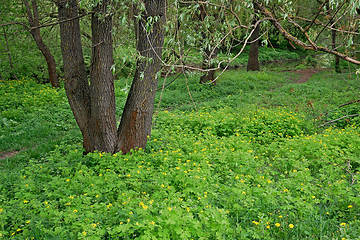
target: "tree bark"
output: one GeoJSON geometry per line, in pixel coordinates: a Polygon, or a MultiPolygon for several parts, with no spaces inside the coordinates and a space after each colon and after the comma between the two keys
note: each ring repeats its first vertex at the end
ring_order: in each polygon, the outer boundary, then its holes
{"type": "Polygon", "coordinates": [[[118,131],[118,140],[115,152],[122,151],[123,155],[132,149],[141,148],[145,149],[147,140],[151,133],[151,124],[152,120],[155,96],[158,82],[158,78],[157,74],[161,68],[161,58],[165,32],[164,27],[166,19],[166,0],[144,0],[146,10],[142,14],[141,19],[137,21],[138,37],[137,49],[140,54],[134,78],[126,103],[118,131]],[[146,27],[146,22],[153,18],[153,23],[149,30],[146,27]]]}
{"type": "MultiPolygon", "coordinates": [[[[92,151],[92,137],[89,123],[91,116],[91,110],[90,106],[91,102],[90,93],[90,89],[87,77],[81,43],[80,27],[78,18],[72,20],[63,22],[60,25],[61,46],[62,52],[65,77],[65,88],[68,100],[73,113],[79,127],[82,133],[83,139],[83,145],[86,153],[92,151]]],[[[78,14],[77,0],[60,0],[58,3],[58,9],[59,21],[61,21],[76,17],[78,14]]]]}
{"type": "MultiPolygon", "coordinates": [[[[247,67],[247,71],[259,71],[260,69],[258,58],[259,52],[259,38],[260,28],[259,24],[257,24],[251,36],[251,42],[248,61],[247,67]]],[[[258,20],[258,18],[257,14],[258,10],[256,6],[256,4],[254,4],[254,13],[253,24],[256,24],[258,20]]]]}
{"type": "Polygon", "coordinates": [[[111,0],[103,0],[101,5],[97,5],[94,9],[94,13],[92,17],[91,25],[92,29],[92,59],[90,69],[90,85],[91,107],[91,121],[90,121],[93,139],[91,151],[96,151],[113,152],[115,148],[116,138],[116,109],[115,102],[114,79],[111,68],[114,63],[113,58],[112,31],[112,15],[107,13],[107,9],[111,2],[111,0]]]}
{"type": "Polygon", "coordinates": [[[33,12],[32,14],[30,6],[27,0],[23,0],[23,2],[26,8],[28,20],[31,28],[30,27],[30,32],[32,35],[35,41],[37,46],[42,53],[45,58],[47,63],[49,76],[52,86],[56,88],[60,87],[60,84],[57,75],[56,67],[56,63],[54,58],[49,49],[44,42],[41,36],[39,25],[39,19],[38,8],[36,0],[32,0],[32,8],[33,12]]]}
{"type": "MultiPolygon", "coordinates": [[[[216,48],[214,49],[211,45],[209,46],[205,46],[203,57],[203,69],[210,69],[214,66],[211,63],[211,59],[215,59],[216,58],[218,53],[218,49],[216,48]]],[[[216,82],[214,81],[215,77],[215,70],[207,70],[200,78],[200,79],[199,83],[202,84],[207,83],[211,83],[216,86],[216,82]]],[[[203,22],[208,14],[206,6],[203,2],[202,4],[199,5],[200,14],[198,15],[199,21],[203,22]]],[[[207,39],[209,33],[206,33],[203,29],[202,34],[203,39],[207,39]]],[[[216,13],[215,16],[217,18],[216,13]]]]}

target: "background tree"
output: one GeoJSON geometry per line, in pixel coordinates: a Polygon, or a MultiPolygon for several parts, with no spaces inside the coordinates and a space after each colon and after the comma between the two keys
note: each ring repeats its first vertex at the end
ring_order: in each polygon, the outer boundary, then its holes
{"type": "Polygon", "coordinates": [[[25,6],[28,20],[30,27],[28,30],[32,35],[35,41],[38,48],[42,53],[45,59],[46,59],[48,70],[50,81],[53,87],[60,87],[60,84],[57,75],[56,65],[55,60],[49,49],[43,40],[40,31],[40,25],[39,18],[38,5],[36,0],[32,0],[32,5],[30,8],[29,2],[26,0],[22,0],[25,6]]]}
{"type": "MultiPolygon", "coordinates": [[[[48,23],[55,18],[52,7],[48,2],[32,0],[32,1],[25,0],[19,1],[4,1],[1,7],[0,16],[4,21],[0,26],[2,29],[3,34],[0,33],[8,43],[8,51],[12,56],[12,61],[15,63],[12,68],[21,76],[27,76],[36,77],[40,81],[50,81],[53,87],[60,87],[57,74],[56,61],[54,56],[50,51],[50,45],[58,40],[56,28],[52,28],[56,25],[48,23]],[[45,28],[45,31],[39,31],[44,24],[52,27],[50,28],[45,28]],[[44,75],[44,62],[48,69],[44,75]],[[31,34],[33,41],[29,38],[27,33],[31,34]],[[41,55],[39,55],[36,49],[40,49],[41,55]],[[46,8],[46,12],[40,10],[44,10],[46,8]],[[23,53],[24,50],[26,54],[23,53]]],[[[6,71],[6,66],[5,63],[0,67],[2,74],[6,71]]],[[[53,46],[57,46],[57,43],[52,45],[53,46]]],[[[56,55],[59,52],[55,51],[56,55]]],[[[12,64],[10,61],[10,67],[12,64]]]]}
{"type": "Polygon", "coordinates": [[[254,8],[253,23],[255,28],[251,36],[250,42],[251,41],[250,47],[249,56],[247,67],[247,71],[259,71],[260,69],[258,57],[259,51],[259,43],[260,29],[260,25],[258,22],[259,18],[258,17],[258,12],[257,5],[255,4],[253,4],[254,8]]]}

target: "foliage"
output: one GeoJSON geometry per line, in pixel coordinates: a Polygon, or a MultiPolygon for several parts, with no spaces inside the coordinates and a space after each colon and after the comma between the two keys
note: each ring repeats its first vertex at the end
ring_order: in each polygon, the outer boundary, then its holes
{"type": "MultiPolygon", "coordinates": [[[[3,137],[21,131],[28,132],[27,126],[33,126],[35,132],[31,136],[20,133],[21,137],[33,140],[35,145],[39,144],[35,131],[42,125],[55,135],[68,137],[64,141],[52,142],[52,149],[42,150],[41,155],[33,156],[23,152],[12,158],[2,161],[0,167],[0,239],[225,239],[356,239],[360,230],[359,213],[359,180],[360,160],[359,122],[353,120],[340,122],[326,129],[316,128],[312,121],[321,122],[315,114],[328,112],[346,101],[354,100],[354,93],[348,90],[349,84],[354,91],[358,91],[356,75],[346,79],[321,72],[306,83],[293,84],[296,74],[267,72],[249,73],[239,70],[224,73],[216,86],[198,85],[196,76],[188,77],[187,82],[190,92],[197,104],[197,110],[192,109],[184,78],[180,78],[165,90],[161,107],[169,110],[159,110],[154,122],[152,135],[145,151],[141,149],[125,156],[118,153],[113,155],[96,152],[83,156],[79,136],[62,128],[52,127],[57,122],[63,122],[68,130],[75,127],[63,90],[53,90],[47,85],[39,85],[30,80],[1,81],[1,118],[6,120],[0,127],[5,144],[14,140],[3,137]],[[306,104],[313,100],[312,108],[306,104]],[[166,96],[171,96],[172,100],[165,100],[166,96]]],[[[123,90],[126,78],[116,82],[116,92],[119,112],[126,96],[123,90]]],[[[349,105],[339,109],[352,109],[356,111],[356,105],[349,105]]],[[[5,149],[12,150],[9,144],[5,149]]]]}

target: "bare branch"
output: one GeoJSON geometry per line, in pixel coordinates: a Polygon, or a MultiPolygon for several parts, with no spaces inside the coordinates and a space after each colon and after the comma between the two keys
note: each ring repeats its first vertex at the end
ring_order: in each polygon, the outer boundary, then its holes
{"type": "Polygon", "coordinates": [[[268,10],[258,1],[254,1],[254,3],[258,5],[260,11],[267,17],[271,18],[270,22],[271,21],[275,28],[277,28],[280,33],[287,39],[304,48],[304,49],[313,50],[318,50],[324,52],[330,53],[339,57],[347,61],[355,64],[360,65],[360,61],[353,59],[346,55],[325,47],[319,46],[317,46],[313,41],[311,45],[307,44],[298,39],[285,30],[284,28],[279,22],[276,18],[274,18],[273,14],[268,10]]]}
{"type": "Polygon", "coordinates": [[[320,127],[322,127],[334,122],[341,120],[345,118],[350,117],[360,116],[360,114],[354,114],[352,115],[347,115],[337,119],[329,121],[319,126],[320,127]]]}

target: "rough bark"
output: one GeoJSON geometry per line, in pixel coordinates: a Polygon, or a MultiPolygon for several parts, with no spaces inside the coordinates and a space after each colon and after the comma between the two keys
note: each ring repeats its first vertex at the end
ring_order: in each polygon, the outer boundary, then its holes
{"type": "Polygon", "coordinates": [[[113,152],[115,147],[116,139],[116,111],[114,85],[114,78],[110,67],[114,64],[113,58],[112,31],[112,15],[107,13],[107,9],[111,1],[112,0],[103,0],[101,5],[94,8],[94,12],[91,23],[92,29],[92,58],[90,70],[90,84],[91,106],[91,118],[90,123],[93,139],[91,151],[96,151],[113,152]]]}
{"type": "Polygon", "coordinates": [[[26,8],[28,20],[31,28],[30,27],[30,32],[32,35],[35,41],[37,46],[42,53],[46,60],[48,68],[49,78],[51,83],[53,87],[57,88],[61,86],[60,85],[57,75],[56,68],[56,63],[54,58],[46,44],[44,42],[41,35],[39,25],[39,19],[38,8],[36,0],[32,0],[32,11],[31,13],[31,8],[27,0],[23,0],[23,2],[26,8]]]}
{"type": "Polygon", "coordinates": [[[65,77],[65,88],[68,100],[73,113],[79,127],[82,133],[83,139],[83,144],[86,153],[92,151],[91,138],[92,140],[91,131],[89,124],[91,111],[90,106],[91,102],[90,95],[90,90],[87,77],[81,43],[80,27],[78,18],[67,21],[62,20],[70,19],[76,17],[78,14],[77,0],[60,0],[58,3],[58,9],[59,21],[62,21],[60,25],[61,47],[62,51],[65,77]]]}
{"type": "Polygon", "coordinates": [[[161,68],[161,61],[162,49],[164,41],[164,28],[166,17],[166,0],[144,0],[146,10],[140,14],[142,14],[141,20],[137,21],[138,33],[138,38],[137,49],[140,54],[134,78],[126,103],[118,131],[118,137],[117,146],[114,152],[122,151],[122,153],[127,153],[132,149],[141,148],[145,148],[148,137],[151,135],[151,125],[153,113],[155,95],[158,82],[157,74],[161,68]],[[151,18],[156,19],[153,23],[150,29],[146,29],[146,24],[151,18]]]}
{"type": "MultiPolygon", "coordinates": [[[[252,34],[251,37],[250,42],[251,40],[249,55],[247,67],[247,71],[259,71],[260,69],[258,58],[259,52],[259,39],[260,27],[258,23],[255,27],[255,29],[252,34]]],[[[254,5],[254,13],[253,24],[256,24],[258,20],[257,13],[258,11],[255,4],[254,5]]]]}

